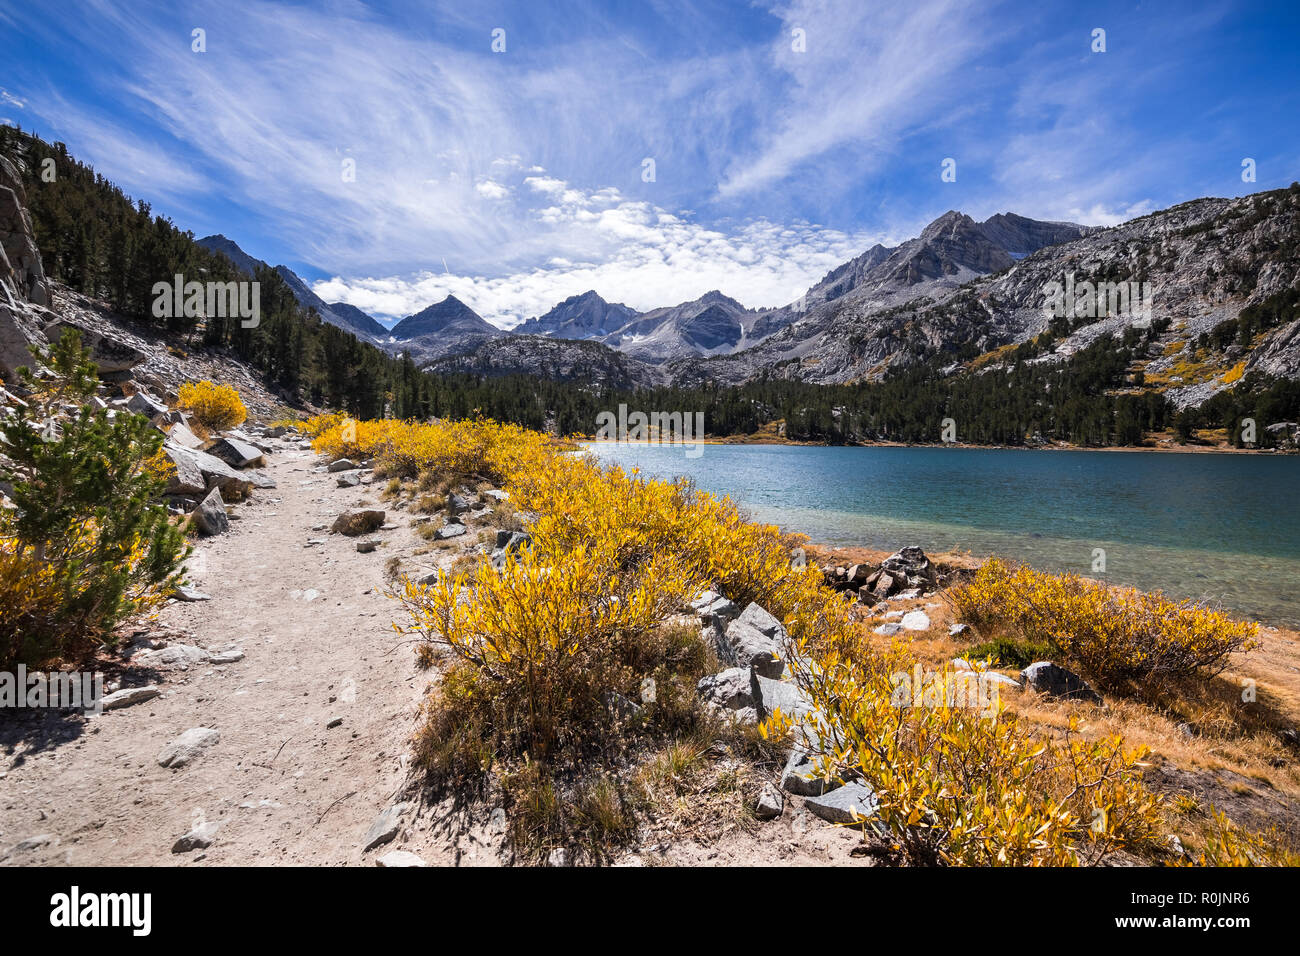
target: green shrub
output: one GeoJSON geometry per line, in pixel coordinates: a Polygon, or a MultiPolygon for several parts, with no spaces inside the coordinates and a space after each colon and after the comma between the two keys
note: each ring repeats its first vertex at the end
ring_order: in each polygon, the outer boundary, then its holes
{"type": "Polygon", "coordinates": [[[154,463],[163,438],[144,417],[119,412],[115,417],[84,404],[94,393],[98,379],[76,332],[68,329],[46,355],[32,351],[52,373],[41,379],[22,367],[18,376],[30,396],[0,420],[0,435],[7,460],[0,474],[11,486],[12,508],[0,513],[0,667],[19,662],[38,665],[79,658],[112,641],[112,630],[124,619],[160,604],[180,578],[179,567],[187,552],[182,533],[170,523],[164,509],[151,503],[164,483],[154,463]],[[75,415],[59,418],[61,410],[70,403],[83,404],[75,415]]]}

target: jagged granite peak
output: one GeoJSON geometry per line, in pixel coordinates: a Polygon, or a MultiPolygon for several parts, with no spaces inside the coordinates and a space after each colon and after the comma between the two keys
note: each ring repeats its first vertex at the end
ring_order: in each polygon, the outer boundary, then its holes
{"type": "Polygon", "coordinates": [[[477,335],[498,336],[505,333],[489,323],[452,294],[448,294],[444,299],[427,307],[419,312],[405,317],[393,327],[390,334],[396,339],[406,340],[427,336],[453,337],[463,335],[477,335]]]}
{"type": "Polygon", "coordinates": [[[751,333],[760,323],[761,314],[746,308],[739,302],[717,290],[711,290],[698,298],[675,306],[656,309],[639,315],[615,332],[600,339],[604,343],[652,364],[695,355],[727,354],[755,341],[751,333]]]}
{"type": "Polygon", "coordinates": [[[956,210],[948,210],[925,227],[918,238],[923,242],[927,242],[942,238],[955,238],[964,233],[968,235],[972,232],[977,232],[977,225],[971,217],[956,210]]]}
{"type": "Polygon", "coordinates": [[[543,316],[530,318],[513,331],[518,333],[547,335],[558,338],[581,339],[601,337],[622,328],[626,323],[639,315],[637,311],[620,303],[610,303],[593,290],[569,297],[555,306],[543,316]]]}
{"type": "Polygon", "coordinates": [[[1020,259],[1042,248],[1074,240],[1095,231],[1099,227],[1090,227],[1068,222],[1036,220],[1008,212],[994,215],[979,224],[981,232],[991,241],[1005,250],[1015,259],[1020,259]]]}

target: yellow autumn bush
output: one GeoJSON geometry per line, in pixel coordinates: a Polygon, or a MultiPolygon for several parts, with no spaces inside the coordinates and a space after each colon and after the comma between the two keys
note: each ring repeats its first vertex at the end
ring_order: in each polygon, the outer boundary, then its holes
{"type": "Polygon", "coordinates": [[[1157,593],[1144,593],[1128,588],[1114,588],[1071,574],[1055,575],[990,559],[969,582],[950,594],[960,618],[984,630],[1006,630],[1028,641],[1045,642],[1100,683],[1112,689],[1121,689],[1127,684],[1175,677],[1212,676],[1224,669],[1232,652],[1254,648],[1259,625],[1232,619],[1222,612],[1190,602],[1174,602],[1157,593]]]}
{"type": "MultiPolygon", "coordinates": [[[[796,677],[816,708],[797,735],[816,766],[816,774],[828,779],[868,781],[878,803],[873,818],[908,862],[929,865],[1087,865],[1120,850],[1150,850],[1160,833],[1161,801],[1141,785],[1141,751],[1127,751],[1117,737],[1091,742],[1082,740],[1073,721],[1063,742],[1036,736],[1003,709],[995,687],[949,671],[926,674],[899,649],[872,655],[848,634],[810,657],[795,655],[796,677]]],[[[769,734],[790,730],[788,715],[777,715],[762,728],[769,734]]]]}
{"type": "Polygon", "coordinates": [[[247,418],[247,411],[237,390],[232,387],[213,383],[207,380],[196,383],[182,384],[178,391],[178,407],[189,412],[207,429],[217,431],[232,428],[242,423],[247,418]]]}
{"type": "MultiPolygon", "coordinates": [[[[679,557],[661,553],[636,566],[624,566],[611,538],[601,536],[553,560],[527,549],[508,557],[499,569],[481,562],[472,578],[454,577],[427,588],[405,579],[400,596],[412,620],[402,630],[422,637],[421,659],[430,664],[442,650],[453,655],[453,673],[434,705],[450,706],[455,713],[446,730],[464,739],[447,741],[445,732],[425,741],[423,748],[429,770],[460,779],[490,769],[481,765],[484,741],[490,742],[487,752],[507,761],[517,757],[568,766],[583,755],[600,751],[629,701],[641,702],[641,681],[662,665],[674,663],[673,649],[654,635],[666,616],[698,589],[698,583],[679,557]]],[[[677,656],[677,664],[701,663],[702,654],[677,656]]]]}
{"type": "Polygon", "coordinates": [[[303,425],[317,452],[333,457],[373,457],[384,473],[399,477],[412,477],[426,470],[453,478],[479,477],[498,482],[519,470],[529,461],[537,461],[551,453],[552,442],[547,436],[513,425],[486,420],[422,423],[396,420],[358,421],[344,415],[332,414],[311,419],[303,425]]]}
{"type": "MultiPolygon", "coordinates": [[[[899,706],[896,677],[914,666],[904,651],[874,652],[850,604],[823,585],[819,570],[791,558],[791,539],[775,527],[748,522],[730,500],[702,493],[685,483],[656,480],[562,453],[541,436],[488,422],[430,424],[358,422],[345,440],[337,420],[320,430],[315,447],[324,453],[374,455],[378,465],[483,475],[501,483],[529,522],[532,546],[495,567],[485,557],[475,569],[426,588],[405,580],[398,594],[408,619],[394,628],[417,637],[425,664],[448,656],[443,679],[427,703],[420,743],[423,765],[446,779],[465,779],[510,762],[554,786],[546,766],[580,767],[584,758],[609,757],[614,735],[625,733],[619,701],[635,700],[644,679],[691,692],[705,662],[699,638],[668,638],[667,617],[700,590],[711,584],[742,606],[754,600],[781,620],[790,634],[789,663],[815,714],[800,727],[778,711],[761,729],[772,740],[793,739],[813,755],[823,776],[869,781],[880,803],[876,818],[910,860],[946,864],[1066,864],[1094,862],[1119,849],[1143,849],[1160,824],[1160,802],[1141,785],[1141,755],[1110,739],[1087,743],[1073,728],[1063,741],[1035,737],[997,704],[979,710],[943,699],[920,706],[899,706]]],[[[658,715],[651,705],[641,717],[652,732],[658,715]]]]}

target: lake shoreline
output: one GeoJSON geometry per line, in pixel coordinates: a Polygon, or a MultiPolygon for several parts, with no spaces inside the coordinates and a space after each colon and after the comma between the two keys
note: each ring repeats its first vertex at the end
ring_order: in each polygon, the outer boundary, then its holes
{"type": "Polygon", "coordinates": [[[930,552],[965,551],[973,560],[995,555],[1052,573],[1101,571],[1105,579],[1185,599],[1220,603],[1242,616],[1287,627],[1300,627],[1300,602],[1284,583],[1300,574],[1300,524],[1292,511],[1280,506],[1300,484],[1300,464],[1295,457],[1165,453],[1141,455],[1009,455],[1006,448],[958,445],[966,454],[944,455],[938,446],[798,446],[782,449],[769,445],[678,446],[631,442],[592,442],[581,446],[598,459],[654,478],[684,477],[706,492],[727,495],[755,520],[801,534],[817,549],[893,550],[915,544],[930,552]]]}
{"type": "Polygon", "coordinates": [[[1300,453],[1270,448],[1237,448],[1229,446],[1205,446],[1191,445],[1163,446],[1087,446],[1064,444],[1025,445],[985,444],[957,442],[908,443],[887,441],[838,443],[786,440],[738,440],[706,438],[685,442],[661,441],[639,441],[575,437],[569,440],[583,444],[625,446],[675,446],[690,447],[698,445],[740,447],[879,448],[941,448],[991,450],[1132,453],[1248,455],[1291,456],[1300,453]]]}

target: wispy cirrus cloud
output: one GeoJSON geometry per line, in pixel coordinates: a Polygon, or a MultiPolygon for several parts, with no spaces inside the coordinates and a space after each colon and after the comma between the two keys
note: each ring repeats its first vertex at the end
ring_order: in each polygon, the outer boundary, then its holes
{"type": "Polygon", "coordinates": [[[99,170],[195,231],[225,232],[257,256],[288,264],[319,281],[322,293],[392,317],[416,310],[451,291],[503,326],[589,288],[641,308],[679,301],[716,287],[752,306],[786,303],[832,267],[876,240],[904,239],[947,208],[1108,223],[1206,192],[1243,192],[1296,179],[1300,134],[1268,119],[1298,108],[1295,58],[1283,61],[1289,13],[1219,0],[1190,15],[1172,0],[1102,0],[1083,15],[1066,0],[1028,6],[955,0],[870,4],[849,0],[619,4],[575,0],[560,16],[545,4],[421,2],[302,4],[272,0],[82,1],[46,16],[25,17],[0,9],[0,50],[8,71],[0,104],[95,163],[99,170]],[[1232,184],[1242,154],[1260,158],[1260,186],[1232,184]],[[1109,29],[1109,52],[1092,55],[1087,39],[1094,24],[1109,29]],[[957,182],[940,182],[939,162],[956,158],[957,182]],[[491,52],[491,30],[506,30],[506,53],[491,52]],[[193,28],[206,30],[206,53],[191,51],[193,28]]]}

